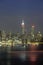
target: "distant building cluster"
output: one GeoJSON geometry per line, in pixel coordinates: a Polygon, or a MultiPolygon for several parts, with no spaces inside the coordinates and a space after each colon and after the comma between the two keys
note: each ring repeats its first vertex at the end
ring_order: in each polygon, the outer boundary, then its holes
{"type": "Polygon", "coordinates": [[[2,45],[6,46],[4,45],[14,46],[18,44],[22,44],[22,45],[34,43],[35,44],[39,44],[37,43],[43,42],[43,37],[40,31],[37,33],[33,32],[35,31],[35,27],[34,24],[31,28],[31,32],[30,33],[26,33],[25,31],[25,27],[24,20],[22,20],[21,27],[21,34],[19,33],[15,33],[15,34],[10,32],[8,33],[4,32],[6,31],[1,31],[0,29],[0,47],[2,45]]]}

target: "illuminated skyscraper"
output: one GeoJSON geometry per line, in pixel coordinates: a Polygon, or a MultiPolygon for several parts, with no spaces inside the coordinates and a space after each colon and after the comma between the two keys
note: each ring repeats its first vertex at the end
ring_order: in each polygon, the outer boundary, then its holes
{"type": "Polygon", "coordinates": [[[24,21],[23,19],[21,24],[22,30],[22,34],[26,33],[25,32],[25,26],[24,21]]]}
{"type": "Polygon", "coordinates": [[[4,42],[6,38],[6,34],[5,31],[2,31],[2,39],[4,42]]]}
{"type": "Polygon", "coordinates": [[[38,31],[37,38],[38,41],[40,41],[42,37],[42,35],[40,31],[38,31]]]}
{"type": "Polygon", "coordinates": [[[25,34],[24,36],[25,32],[25,27],[24,20],[22,20],[21,26],[22,30],[21,28],[22,32],[22,43],[24,47],[25,44],[25,34]]]}
{"type": "Polygon", "coordinates": [[[34,30],[35,26],[33,25],[31,29],[31,34],[33,40],[34,38],[34,30]]]}

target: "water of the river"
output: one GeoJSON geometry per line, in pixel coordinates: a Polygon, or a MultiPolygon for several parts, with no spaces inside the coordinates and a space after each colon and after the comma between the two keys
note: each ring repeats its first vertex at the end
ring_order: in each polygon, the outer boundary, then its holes
{"type": "Polygon", "coordinates": [[[14,50],[14,47],[13,50],[12,50],[12,48],[9,47],[5,47],[3,48],[3,47],[0,47],[0,65],[39,65],[40,64],[43,65],[42,63],[43,63],[43,46],[40,45],[40,46],[37,47],[37,46],[33,46],[33,45],[29,46],[29,48],[23,49],[23,48],[19,48],[19,50],[17,51],[14,50]],[[20,49],[22,49],[21,51],[19,51],[20,49]],[[26,50],[27,49],[27,50],[26,50]],[[12,50],[12,51],[11,51],[12,50]]]}

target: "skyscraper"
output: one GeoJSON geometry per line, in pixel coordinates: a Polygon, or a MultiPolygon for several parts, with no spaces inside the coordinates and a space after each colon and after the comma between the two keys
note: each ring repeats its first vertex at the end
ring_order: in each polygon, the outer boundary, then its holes
{"type": "Polygon", "coordinates": [[[26,33],[25,32],[25,26],[24,21],[23,19],[21,24],[22,30],[22,34],[26,33]]]}
{"type": "Polygon", "coordinates": [[[34,30],[35,26],[33,25],[31,29],[31,36],[33,40],[34,38],[34,30]]]}
{"type": "Polygon", "coordinates": [[[2,39],[4,42],[6,38],[6,34],[5,31],[2,31],[2,39]]]}

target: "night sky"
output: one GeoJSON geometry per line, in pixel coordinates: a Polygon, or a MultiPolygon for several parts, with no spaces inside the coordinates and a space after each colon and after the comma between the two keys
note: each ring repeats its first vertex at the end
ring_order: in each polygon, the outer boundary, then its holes
{"type": "Polygon", "coordinates": [[[36,31],[40,31],[39,30],[43,33],[43,0],[0,0],[0,30],[10,31],[15,32],[20,32],[21,30],[21,23],[22,19],[24,19],[26,30],[27,31],[29,32],[31,28],[32,25],[36,25],[35,26],[36,31]]]}

